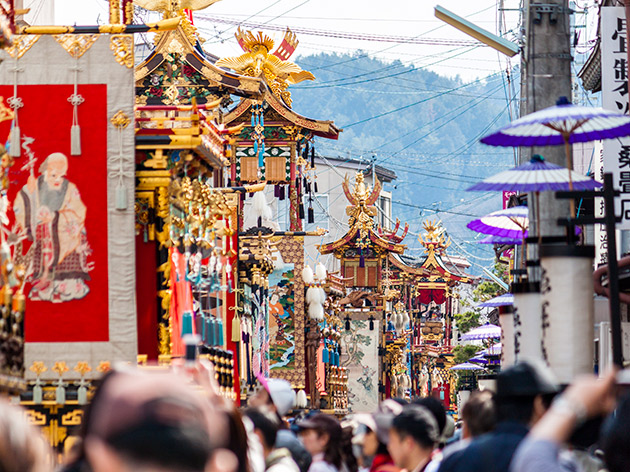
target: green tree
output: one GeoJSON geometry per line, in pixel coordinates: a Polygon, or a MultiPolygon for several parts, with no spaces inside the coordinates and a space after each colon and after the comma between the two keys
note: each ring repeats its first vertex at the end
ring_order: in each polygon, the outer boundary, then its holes
{"type": "Polygon", "coordinates": [[[458,345],[453,348],[454,360],[455,364],[460,364],[468,361],[472,357],[480,350],[480,347],[475,345],[458,345]]]}
{"type": "MultiPolygon", "coordinates": [[[[483,302],[502,294],[506,293],[506,290],[494,281],[490,280],[480,283],[473,291],[473,300],[476,302],[483,302]]],[[[507,284],[509,279],[508,268],[506,265],[499,262],[496,262],[493,269],[493,274],[507,284]]]]}
{"type": "Polygon", "coordinates": [[[454,317],[458,330],[463,334],[481,325],[480,320],[480,313],[474,310],[470,310],[463,313],[455,314],[454,317]]]}

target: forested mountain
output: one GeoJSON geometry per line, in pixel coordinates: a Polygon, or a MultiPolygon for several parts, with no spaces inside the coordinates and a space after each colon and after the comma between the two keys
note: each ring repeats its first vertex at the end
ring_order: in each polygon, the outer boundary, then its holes
{"type": "MultiPolygon", "coordinates": [[[[430,71],[405,65],[399,62],[385,63],[359,52],[352,55],[323,54],[299,57],[296,62],[317,77],[314,82],[304,82],[291,87],[294,111],[312,118],[333,120],[343,130],[338,141],[317,139],[317,151],[325,156],[376,158],[378,164],[394,170],[398,176],[393,189],[394,216],[410,223],[412,232],[419,232],[422,220],[435,217],[434,209],[459,247],[452,245],[452,252],[471,253],[482,258],[470,260],[486,266],[491,265],[492,251],[487,247],[472,242],[476,234],[465,228],[466,223],[475,217],[501,208],[501,199],[498,193],[483,194],[467,192],[463,190],[483,178],[514,165],[514,154],[512,148],[493,148],[478,143],[479,138],[509,121],[509,115],[516,113],[516,101],[512,101],[510,111],[506,97],[513,97],[518,87],[518,72],[511,73],[511,84],[504,73],[489,72],[479,80],[469,82],[443,77],[430,71]]],[[[420,247],[411,234],[405,241],[410,247],[420,247]]],[[[419,254],[417,250],[411,250],[411,254],[419,254]]]]}

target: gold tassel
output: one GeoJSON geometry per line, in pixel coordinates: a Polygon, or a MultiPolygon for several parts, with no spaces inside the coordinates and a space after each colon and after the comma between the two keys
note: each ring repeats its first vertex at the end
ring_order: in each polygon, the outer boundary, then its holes
{"type": "Polygon", "coordinates": [[[231,341],[235,343],[236,343],[240,342],[241,338],[241,330],[240,319],[239,317],[236,313],[232,321],[232,330],[231,341]]]}
{"type": "Polygon", "coordinates": [[[73,156],[81,155],[81,140],[80,136],[81,134],[80,125],[74,123],[71,127],[71,150],[70,154],[73,156]]]}
{"type": "Polygon", "coordinates": [[[10,136],[10,144],[9,155],[12,157],[20,157],[21,153],[21,144],[20,146],[21,138],[21,133],[20,128],[17,124],[11,129],[10,136]]]}

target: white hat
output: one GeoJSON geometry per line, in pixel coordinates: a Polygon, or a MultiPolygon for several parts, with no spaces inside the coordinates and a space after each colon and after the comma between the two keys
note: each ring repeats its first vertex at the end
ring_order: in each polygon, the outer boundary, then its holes
{"type": "Polygon", "coordinates": [[[267,379],[267,389],[272,401],[280,416],[284,416],[294,408],[296,400],[296,394],[288,381],[280,379],[267,379]]]}

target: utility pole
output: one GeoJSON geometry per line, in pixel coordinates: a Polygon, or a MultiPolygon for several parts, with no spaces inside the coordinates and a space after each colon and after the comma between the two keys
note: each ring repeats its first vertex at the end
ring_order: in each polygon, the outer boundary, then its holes
{"type": "MultiPolygon", "coordinates": [[[[526,0],[526,19],[525,41],[523,55],[524,68],[526,75],[526,99],[523,103],[527,108],[521,110],[521,116],[555,105],[560,96],[571,97],[571,68],[570,29],[570,11],[567,0],[526,0]]],[[[569,214],[569,202],[556,200],[552,192],[542,192],[540,196],[540,221],[536,221],[536,215],[533,198],[529,198],[530,216],[530,236],[540,229],[544,242],[554,242],[550,237],[563,236],[565,230],[557,225],[557,219],[569,214]]],[[[532,153],[541,154],[549,162],[566,167],[565,149],[561,146],[530,149],[532,153]]],[[[522,162],[528,160],[528,154],[526,150],[521,155],[522,162]]]]}

